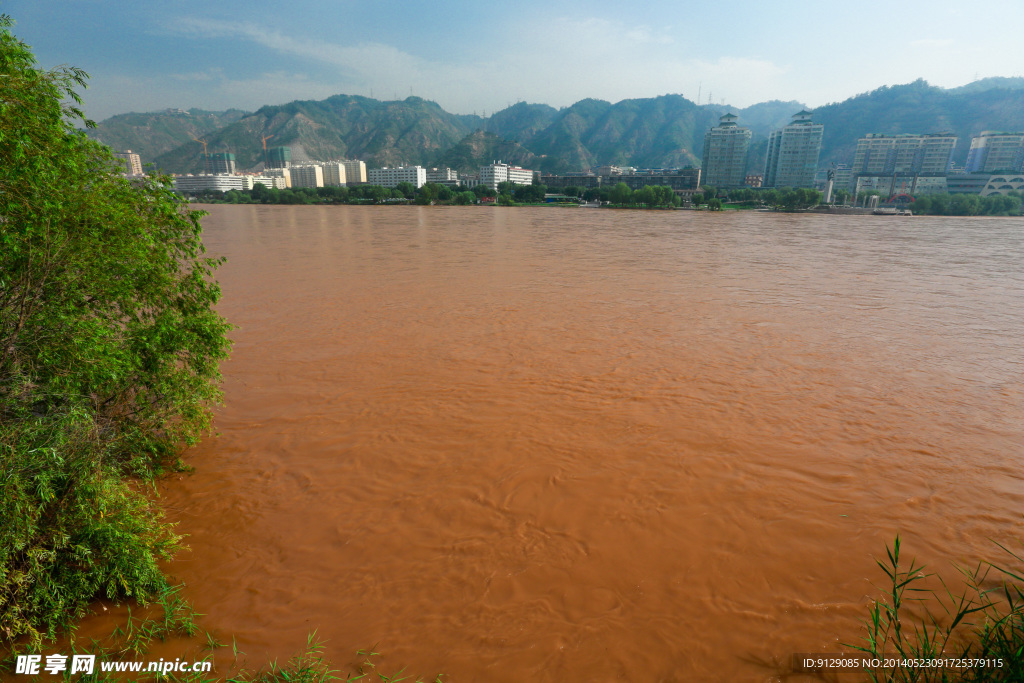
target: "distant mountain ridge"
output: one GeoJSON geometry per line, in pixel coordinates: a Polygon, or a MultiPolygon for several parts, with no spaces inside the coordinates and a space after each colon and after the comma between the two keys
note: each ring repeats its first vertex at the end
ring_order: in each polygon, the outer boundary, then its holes
{"type": "Polygon", "coordinates": [[[178,147],[193,138],[217,131],[245,116],[247,112],[235,109],[220,112],[197,109],[184,110],[165,110],[160,112],[120,114],[106,119],[95,128],[86,131],[87,135],[119,151],[130,150],[140,155],[144,163],[154,161],[158,156],[178,147]]]}
{"type": "MultiPolygon", "coordinates": [[[[560,173],[611,164],[663,168],[700,165],[704,134],[725,113],[735,113],[753,133],[748,171],[760,173],[767,135],[806,105],[798,102],[765,101],[745,108],[697,104],[676,94],[611,102],[588,98],[563,109],[521,102],[486,117],[451,114],[434,102],[414,97],[389,102],[351,95],[336,95],[321,101],[305,100],[264,107],[255,112],[163,112],[112,116],[89,134],[118,149],[131,148],[167,172],[194,172],[202,170],[202,145],[192,138],[204,139],[209,152],[234,152],[239,170],[261,168],[263,161],[262,137],[268,136],[267,147],[289,145],[293,160],[359,158],[371,166],[392,166],[404,164],[447,165],[462,172],[473,171],[481,164],[498,158],[540,171],[560,173]]],[[[814,120],[826,126],[819,165],[851,162],[857,139],[868,133],[925,133],[951,131],[960,137],[955,159],[962,164],[972,136],[989,129],[1024,130],[1024,78],[993,78],[946,90],[921,81],[882,88],[814,109],[814,120]]]]}

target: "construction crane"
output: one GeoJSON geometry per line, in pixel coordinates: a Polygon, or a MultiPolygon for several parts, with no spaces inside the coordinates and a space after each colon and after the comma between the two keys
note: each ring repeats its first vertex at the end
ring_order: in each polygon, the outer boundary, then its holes
{"type": "Polygon", "coordinates": [[[199,142],[202,146],[203,150],[204,168],[205,173],[209,175],[209,157],[207,153],[207,141],[194,137],[190,136],[194,141],[199,142]]]}
{"type": "Polygon", "coordinates": [[[269,167],[268,156],[267,150],[266,141],[274,137],[274,135],[267,136],[262,136],[262,145],[264,153],[265,161],[265,169],[269,167]]]}

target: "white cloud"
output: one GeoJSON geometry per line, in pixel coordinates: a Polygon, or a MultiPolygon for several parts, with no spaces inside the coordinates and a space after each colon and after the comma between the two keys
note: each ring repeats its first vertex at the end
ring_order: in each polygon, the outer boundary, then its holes
{"type": "Polygon", "coordinates": [[[923,49],[930,49],[951,47],[956,43],[951,39],[918,39],[910,41],[909,45],[914,48],[923,49]]]}
{"type": "Polygon", "coordinates": [[[779,85],[789,70],[768,60],[745,57],[725,57],[712,60],[692,57],[667,26],[655,29],[643,24],[630,25],[599,18],[554,17],[527,30],[509,23],[502,28],[509,36],[495,35],[495,42],[514,44],[513,58],[496,58],[490,61],[447,62],[418,56],[378,41],[343,44],[298,37],[251,23],[192,18],[182,18],[171,29],[180,35],[209,39],[235,39],[249,42],[278,55],[297,58],[299,67],[304,61],[315,75],[304,77],[263,75],[259,84],[230,78],[214,69],[176,75],[178,81],[216,81],[221,92],[239,92],[245,107],[254,107],[248,87],[257,88],[264,103],[340,93],[371,95],[383,99],[414,94],[436,101],[449,111],[491,113],[521,99],[564,107],[589,96],[615,101],[678,92],[695,101],[700,87],[703,102],[713,92],[714,100],[742,106],[778,96],[779,85]]]}

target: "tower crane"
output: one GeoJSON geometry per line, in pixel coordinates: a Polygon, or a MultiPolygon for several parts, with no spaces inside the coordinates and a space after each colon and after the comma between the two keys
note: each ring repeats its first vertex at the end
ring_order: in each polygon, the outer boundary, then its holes
{"type": "Polygon", "coordinates": [[[207,141],[195,137],[189,136],[195,141],[201,144],[203,149],[204,169],[205,173],[209,175],[209,157],[207,151],[207,141]]]}

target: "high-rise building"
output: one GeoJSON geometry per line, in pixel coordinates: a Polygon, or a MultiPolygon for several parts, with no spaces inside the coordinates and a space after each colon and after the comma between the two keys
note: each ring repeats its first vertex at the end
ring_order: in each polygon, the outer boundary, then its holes
{"type": "Polygon", "coordinates": [[[213,153],[206,156],[208,172],[214,174],[231,174],[235,173],[236,165],[236,159],[234,154],[230,153],[213,153]]]}
{"type": "Polygon", "coordinates": [[[134,153],[129,149],[124,152],[115,152],[113,156],[123,161],[125,168],[124,173],[127,175],[142,175],[143,171],[139,154],[134,153]]]}
{"type": "Polygon", "coordinates": [[[291,177],[291,187],[297,188],[306,187],[315,188],[324,186],[324,176],[322,167],[319,165],[305,165],[301,166],[292,166],[288,169],[291,177]]]}
{"type": "Polygon", "coordinates": [[[285,146],[271,147],[267,151],[267,167],[272,169],[281,168],[287,168],[291,166],[291,152],[290,147],[285,146]]]}
{"type": "Polygon", "coordinates": [[[323,186],[345,186],[347,183],[347,174],[345,165],[339,162],[329,162],[321,164],[323,171],[323,186]]]}
{"type": "Polygon", "coordinates": [[[869,134],[859,139],[852,169],[854,175],[930,174],[945,174],[949,172],[950,164],[957,140],[955,135],[948,133],[918,135],[914,134],[887,135],[877,134],[869,134]]]}
{"type": "Polygon", "coordinates": [[[367,183],[367,171],[365,162],[358,160],[342,160],[340,163],[345,167],[347,182],[348,184],[367,183]]]}
{"type": "Polygon", "coordinates": [[[1010,133],[990,131],[986,131],[973,138],[967,160],[966,173],[1020,172],[1024,171],[1024,133],[1010,133]]]}
{"type": "Polygon", "coordinates": [[[705,184],[723,188],[738,188],[744,185],[748,149],[752,134],[750,129],[738,126],[736,115],[728,113],[720,117],[720,125],[712,128],[705,134],[702,167],[701,169],[705,184]]]}
{"type": "Polygon", "coordinates": [[[764,177],[764,187],[779,187],[808,188],[813,187],[823,133],[823,124],[813,124],[811,112],[804,110],[793,115],[791,124],[770,133],[764,177]]]}

